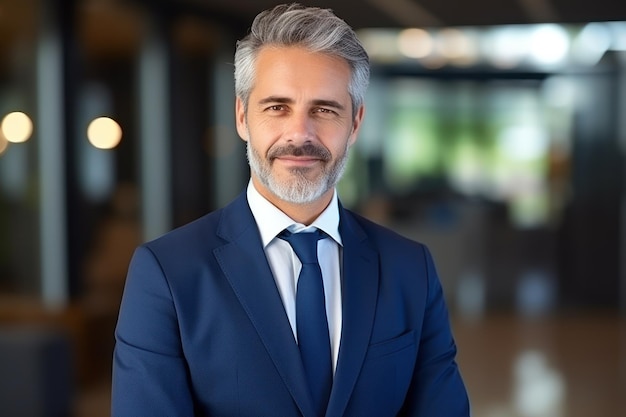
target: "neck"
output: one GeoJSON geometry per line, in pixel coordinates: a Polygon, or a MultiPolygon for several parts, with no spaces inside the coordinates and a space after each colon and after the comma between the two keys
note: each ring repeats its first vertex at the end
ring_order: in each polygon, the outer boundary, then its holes
{"type": "Polygon", "coordinates": [[[282,200],[261,184],[253,176],[252,181],[257,191],[265,198],[280,210],[296,222],[303,224],[307,226],[313,223],[322,212],[327,208],[331,201],[334,193],[334,189],[330,189],[319,198],[309,203],[298,204],[292,203],[282,200]]]}

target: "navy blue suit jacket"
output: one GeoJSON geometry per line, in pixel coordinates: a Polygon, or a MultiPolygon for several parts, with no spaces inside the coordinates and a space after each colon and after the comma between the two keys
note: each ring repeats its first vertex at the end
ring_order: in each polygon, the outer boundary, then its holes
{"type": "MultiPolygon", "coordinates": [[[[297,416],[314,417],[297,346],[263,248],[256,224],[243,193],[231,204],[139,247],[134,254],[129,270],[116,329],[112,393],[112,415],[118,417],[196,416],[283,417],[297,416]]],[[[468,397],[455,361],[456,348],[450,329],[441,287],[430,255],[425,246],[402,237],[340,207],[340,231],[344,245],[342,285],[343,326],[337,366],[326,417],[364,417],[409,416],[432,417],[469,417],[468,397]]]]}

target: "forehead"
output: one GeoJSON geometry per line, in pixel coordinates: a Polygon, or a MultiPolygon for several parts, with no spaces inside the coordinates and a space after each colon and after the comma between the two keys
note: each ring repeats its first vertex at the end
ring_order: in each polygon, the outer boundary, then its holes
{"type": "Polygon", "coordinates": [[[337,94],[347,94],[351,76],[351,68],[345,59],[332,55],[310,51],[301,47],[292,46],[288,47],[266,46],[259,51],[255,65],[255,80],[252,93],[262,90],[306,91],[312,92],[318,90],[328,93],[333,91],[337,94]]]}

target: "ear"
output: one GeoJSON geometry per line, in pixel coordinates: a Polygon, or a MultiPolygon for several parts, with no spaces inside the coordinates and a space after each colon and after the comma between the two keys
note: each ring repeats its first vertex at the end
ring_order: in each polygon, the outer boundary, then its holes
{"type": "Polygon", "coordinates": [[[239,135],[242,140],[247,141],[248,139],[248,131],[246,121],[246,116],[243,101],[238,96],[236,99],[235,117],[236,115],[236,128],[239,135]]]}
{"type": "Polygon", "coordinates": [[[361,105],[357,111],[354,118],[352,125],[352,130],[348,141],[350,146],[355,143],[358,135],[359,130],[361,126],[364,115],[365,110],[364,105],[361,105]]]}

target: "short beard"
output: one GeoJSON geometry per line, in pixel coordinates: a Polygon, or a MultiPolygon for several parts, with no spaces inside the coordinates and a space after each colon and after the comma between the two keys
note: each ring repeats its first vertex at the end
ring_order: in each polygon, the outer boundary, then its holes
{"type": "Polygon", "coordinates": [[[251,139],[247,140],[247,156],[250,167],[261,183],[280,199],[293,204],[305,204],[313,202],[335,186],[341,178],[345,170],[347,163],[349,144],[343,152],[333,164],[330,152],[325,148],[309,144],[299,147],[291,145],[270,149],[265,159],[251,146],[251,139]],[[291,171],[293,175],[288,181],[280,182],[272,175],[271,166],[275,158],[284,155],[301,156],[305,155],[319,157],[324,163],[323,173],[318,180],[309,180],[306,175],[308,169],[294,168],[291,171]]]}

